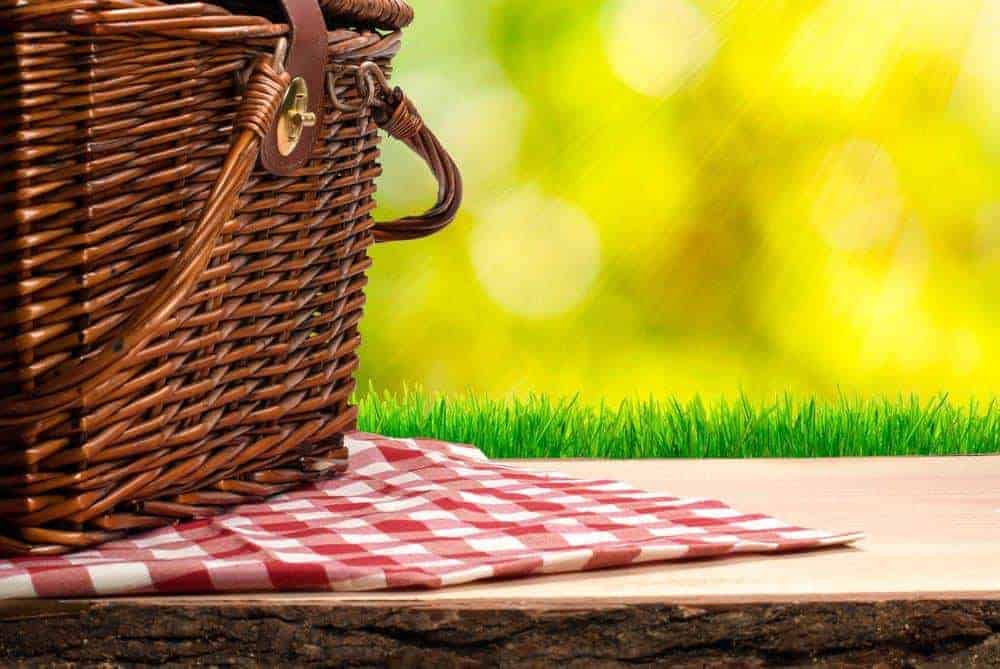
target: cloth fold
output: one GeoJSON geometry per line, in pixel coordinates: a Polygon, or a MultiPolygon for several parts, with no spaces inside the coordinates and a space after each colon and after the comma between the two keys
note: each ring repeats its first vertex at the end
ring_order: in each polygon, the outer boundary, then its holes
{"type": "Polygon", "coordinates": [[[350,435],[351,469],[345,476],[284,495],[261,504],[243,506],[226,515],[185,523],[67,556],[27,558],[0,561],[0,599],[84,597],[143,594],[203,594],[249,592],[358,591],[411,588],[438,588],[481,580],[590,570],[664,561],[744,553],[778,553],[854,543],[863,536],[800,528],[759,513],[741,513],[716,500],[644,492],[616,480],[579,480],[555,473],[540,473],[490,461],[476,448],[428,440],[393,439],[365,434],[350,435]]]}

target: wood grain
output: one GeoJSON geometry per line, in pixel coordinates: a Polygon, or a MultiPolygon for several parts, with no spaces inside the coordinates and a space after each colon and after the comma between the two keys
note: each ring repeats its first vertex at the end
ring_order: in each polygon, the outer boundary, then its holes
{"type": "Polygon", "coordinates": [[[342,605],[334,603],[275,607],[245,604],[167,607],[139,604],[88,603],[68,608],[37,608],[0,621],[0,661],[9,666],[136,666],[153,664],[261,667],[279,666],[520,667],[628,667],[660,666],[683,667],[852,667],[993,667],[1000,666],[1000,602],[886,602],[872,603],[688,607],[669,605],[603,606],[569,609],[534,606],[521,608],[342,605]]]}

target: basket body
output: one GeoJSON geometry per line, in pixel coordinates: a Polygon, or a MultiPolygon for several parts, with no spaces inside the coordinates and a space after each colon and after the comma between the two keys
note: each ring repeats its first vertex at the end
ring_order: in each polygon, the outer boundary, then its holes
{"type": "MultiPolygon", "coordinates": [[[[373,226],[375,180],[379,173],[378,128],[356,85],[343,85],[339,99],[359,108],[346,113],[325,102],[323,126],[307,164],[292,177],[276,177],[256,166],[215,243],[210,260],[192,292],[157,332],[143,341],[111,377],[81,389],[69,408],[51,411],[36,421],[0,426],[0,555],[54,553],[103,542],[129,532],[212,513],[229,505],[257,500],[347,467],[342,435],[354,426],[356,410],[350,405],[373,226]]],[[[195,39],[177,35],[95,30],[88,14],[129,2],[76,2],[73,21],[90,29],[67,28],[66,14],[7,21],[0,60],[3,208],[0,214],[0,331],[0,405],[28,397],[64,365],[107,351],[109,333],[146,301],[177,255],[206,203],[225,159],[247,72],[254,60],[273,53],[283,31],[263,16],[247,17],[247,39],[195,39]]],[[[373,60],[387,71],[400,38],[364,27],[330,27],[328,67],[373,60]]],[[[225,20],[228,31],[242,20],[234,13],[225,20]]]]}

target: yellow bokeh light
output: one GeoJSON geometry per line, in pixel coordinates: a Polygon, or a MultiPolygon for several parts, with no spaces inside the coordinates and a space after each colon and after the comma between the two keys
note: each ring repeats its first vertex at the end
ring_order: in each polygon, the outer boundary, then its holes
{"type": "Polygon", "coordinates": [[[813,204],[812,223],[831,247],[847,251],[861,251],[889,241],[898,228],[902,205],[896,172],[892,159],[883,148],[876,144],[861,140],[851,140],[831,151],[823,163],[818,176],[820,187],[813,204]]]}
{"type": "Polygon", "coordinates": [[[859,101],[870,93],[888,68],[901,28],[900,16],[908,10],[892,2],[873,2],[869,0],[826,0],[803,23],[788,48],[785,66],[790,79],[800,87],[853,102],[859,101]]]}
{"type": "Polygon", "coordinates": [[[982,131],[993,142],[1000,145],[1000,0],[984,0],[981,10],[976,18],[963,59],[961,71],[955,87],[955,103],[982,131]]]}
{"type": "Polygon", "coordinates": [[[594,283],[600,267],[601,253],[599,236],[595,225],[582,211],[564,202],[544,197],[537,189],[528,186],[487,209],[470,236],[470,253],[478,279],[493,300],[514,314],[527,317],[545,317],[567,312],[582,301],[594,283]]]}
{"type": "Polygon", "coordinates": [[[503,178],[515,163],[518,145],[509,138],[519,136],[522,131],[523,119],[522,101],[514,91],[506,87],[496,87],[464,96],[454,101],[443,125],[442,140],[447,142],[457,162],[462,166],[465,183],[473,190],[481,183],[488,183],[495,178],[503,178]]]}
{"type": "MultiPolygon", "coordinates": [[[[436,0],[417,7],[422,18],[407,32],[396,75],[427,123],[457,159],[466,178],[464,213],[450,230],[418,244],[380,246],[371,275],[362,381],[388,387],[419,380],[432,390],[572,394],[596,400],[628,396],[795,392],[834,396],[841,393],[950,392],[955,399],[991,392],[1000,366],[1000,327],[995,316],[1000,274],[1000,0],[812,0],[804,2],[745,0],[577,0],[573,2],[436,0]]],[[[422,161],[397,142],[386,142],[377,219],[417,213],[433,201],[435,185],[422,161]]]]}
{"type": "Polygon", "coordinates": [[[608,8],[611,28],[606,39],[606,44],[609,60],[615,72],[629,87],[645,95],[663,97],[671,95],[705,67],[712,59],[718,47],[718,38],[711,22],[692,4],[686,0],[613,0],[608,8]]]}

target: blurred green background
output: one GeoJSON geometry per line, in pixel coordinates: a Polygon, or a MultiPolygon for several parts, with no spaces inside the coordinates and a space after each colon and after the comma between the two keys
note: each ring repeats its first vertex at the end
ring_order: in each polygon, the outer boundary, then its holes
{"type": "MultiPolygon", "coordinates": [[[[376,248],[364,333],[362,387],[396,390],[407,384],[444,392],[485,392],[496,397],[540,391],[614,401],[635,396],[747,396],[761,399],[785,392],[823,396],[950,392],[953,399],[994,395],[1000,365],[1000,1],[996,0],[412,0],[418,15],[397,62],[397,77],[463,168],[468,193],[464,213],[451,229],[431,240],[376,248]]],[[[379,214],[382,218],[422,210],[431,202],[435,184],[405,148],[386,145],[379,214]]]]}

